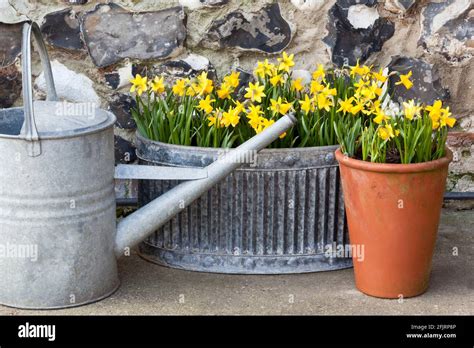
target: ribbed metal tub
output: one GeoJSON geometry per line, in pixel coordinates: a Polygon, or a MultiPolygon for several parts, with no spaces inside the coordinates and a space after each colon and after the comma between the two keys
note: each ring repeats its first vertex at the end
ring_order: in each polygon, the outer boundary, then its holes
{"type": "MultiPolygon", "coordinates": [[[[176,216],[140,246],[140,253],[143,258],[161,265],[194,271],[247,274],[275,274],[312,272],[341,269],[353,266],[350,257],[336,257],[328,251],[343,247],[349,243],[338,166],[334,156],[335,146],[324,147],[262,150],[256,157],[257,162],[237,170],[176,216]]],[[[171,145],[149,140],[137,135],[137,153],[141,164],[183,167],[203,167],[211,163],[223,153],[222,149],[203,148],[171,145]]],[[[139,205],[143,206],[179,183],[178,181],[139,181],[139,205]]]]}

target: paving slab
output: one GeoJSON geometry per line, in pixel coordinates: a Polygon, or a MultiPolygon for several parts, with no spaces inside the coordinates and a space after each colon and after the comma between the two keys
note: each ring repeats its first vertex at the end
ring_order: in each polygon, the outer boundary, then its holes
{"type": "Polygon", "coordinates": [[[21,310],[0,306],[0,315],[267,315],[401,315],[405,314],[426,315],[474,315],[474,210],[459,211],[450,209],[444,209],[439,230],[439,236],[434,257],[431,282],[428,291],[421,296],[400,301],[379,299],[364,295],[355,289],[352,269],[317,273],[290,275],[231,275],[200,273],[166,268],[147,262],[134,253],[130,257],[120,260],[119,265],[120,276],[122,284],[118,291],[105,300],[85,306],[61,310],[43,311],[21,310]]]}

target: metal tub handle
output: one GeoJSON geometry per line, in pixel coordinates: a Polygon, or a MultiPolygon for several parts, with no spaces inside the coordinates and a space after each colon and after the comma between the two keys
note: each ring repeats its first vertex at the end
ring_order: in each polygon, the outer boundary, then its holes
{"type": "Polygon", "coordinates": [[[31,65],[31,32],[37,44],[40,57],[45,76],[47,91],[47,100],[52,101],[57,101],[58,99],[54,83],[50,62],[44,41],[43,40],[39,26],[34,22],[26,22],[23,27],[22,38],[22,89],[24,108],[24,125],[25,133],[23,138],[28,142],[28,146],[27,150],[30,157],[36,157],[41,155],[41,146],[35,120],[33,102],[32,76],[31,65]]]}

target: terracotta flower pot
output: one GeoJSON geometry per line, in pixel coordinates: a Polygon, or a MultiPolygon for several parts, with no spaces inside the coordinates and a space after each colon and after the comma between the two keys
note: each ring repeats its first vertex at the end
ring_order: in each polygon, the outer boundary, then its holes
{"type": "Polygon", "coordinates": [[[423,293],[428,288],[432,257],[434,249],[448,170],[448,166],[452,159],[452,153],[448,149],[446,156],[438,160],[414,164],[378,164],[349,158],[337,150],[336,157],[339,163],[351,243],[362,255],[353,255],[356,287],[362,292],[372,296],[387,298],[412,297],[423,293]]]}

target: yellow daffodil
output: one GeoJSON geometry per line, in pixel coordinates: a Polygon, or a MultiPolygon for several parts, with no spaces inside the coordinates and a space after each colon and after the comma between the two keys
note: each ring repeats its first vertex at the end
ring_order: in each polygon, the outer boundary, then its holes
{"type": "Polygon", "coordinates": [[[197,86],[196,93],[199,95],[205,95],[211,93],[213,89],[213,81],[207,78],[207,72],[202,72],[197,78],[197,86]]]}
{"type": "Polygon", "coordinates": [[[266,76],[270,76],[272,75],[272,71],[275,69],[274,65],[268,62],[268,59],[266,59],[262,62],[261,61],[257,62],[257,67],[254,71],[254,74],[259,77],[263,79],[266,76]]]}
{"type": "Polygon", "coordinates": [[[432,129],[435,130],[440,127],[440,123],[439,121],[441,117],[442,111],[442,104],[441,100],[436,100],[430,107],[430,105],[425,107],[425,110],[429,112],[429,117],[431,118],[432,122],[432,129]]]}
{"type": "Polygon", "coordinates": [[[358,81],[354,83],[354,87],[359,91],[368,86],[370,82],[368,80],[360,79],[358,81]]]}
{"type": "Polygon", "coordinates": [[[236,72],[234,71],[229,75],[224,77],[224,79],[223,79],[225,84],[233,88],[237,88],[238,87],[240,82],[239,78],[240,76],[240,72],[236,72]]]}
{"type": "Polygon", "coordinates": [[[323,109],[327,111],[330,111],[330,107],[334,106],[333,105],[332,99],[322,93],[317,95],[317,103],[318,109],[322,110],[323,109]]]}
{"type": "Polygon", "coordinates": [[[253,127],[253,128],[257,134],[263,131],[265,124],[269,123],[268,122],[268,120],[264,117],[260,116],[258,119],[257,121],[256,119],[255,127],[253,127]]]}
{"type": "Polygon", "coordinates": [[[451,117],[451,113],[449,110],[449,106],[444,109],[441,110],[441,115],[439,120],[440,126],[441,127],[448,126],[452,128],[454,125],[456,121],[456,119],[451,117]]]}
{"type": "Polygon", "coordinates": [[[354,99],[353,97],[350,97],[348,100],[346,96],[345,100],[341,100],[341,98],[338,102],[340,106],[340,107],[337,111],[337,112],[341,112],[342,111],[345,115],[347,112],[351,112],[353,105],[352,103],[354,99]]]}
{"type": "Polygon", "coordinates": [[[380,108],[376,110],[376,116],[373,120],[375,123],[380,124],[385,121],[389,120],[391,118],[387,115],[386,115],[384,111],[380,108]]]}
{"type": "Polygon", "coordinates": [[[304,89],[304,87],[302,83],[303,78],[298,78],[294,80],[293,80],[291,85],[293,90],[298,91],[298,92],[304,89]]]}
{"type": "Polygon", "coordinates": [[[157,93],[158,94],[163,93],[165,90],[164,79],[163,75],[160,79],[157,75],[151,82],[150,80],[150,86],[153,92],[157,93]]]}
{"type": "Polygon", "coordinates": [[[196,95],[199,88],[199,86],[195,83],[191,83],[187,89],[186,94],[189,96],[194,96],[196,95]]]}
{"type": "Polygon", "coordinates": [[[212,108],[211,103],[215,102],[215,99],[210,99],[210,95],[207,95],[205,99],[201,99],[199,102],[198,108],[203,111],[207,114],[210,114],[213,110],[213,106],[212,108]]]}
{"type": "Polygon", "coordinates": [[[351,67],[350,76],[353,77],[354,77],[355,75],[364,76],[368,75],[371,71],[371,67],[365,66],[367,65],[360,66],[359,64],[359,60],[357,60],[357,62],[355,66],[351,67]]]}
{"type": "Polygon", "coordinates": [[[229,98],[232,91],[230,86],[226,83],[223,83],[220,88],[220,89],[217,90],[217,94],[220,99],[225,99],[229,98]]]}
{"type": "Polygon", "coordinates": [[[387,79],[387,76],[383,75],[383,69],[380,69],[379,72],[372,72],[372,76],[378,81],[382,83],[385,83],[387,79]]]}
{"type": "Polygon", "coordinates": [[[184,79],[180,79],[176,81],[172,88],[172,92],[176,95],[180,96],[184,96],[186,92],[186,80],[184,79]]]}
{"type": "Polygon", "coordinates": [[[432,118],[436,118],[439,119],[441,115],[442,109],[442,102],[441,100],[437,100],[432,104],[434,105],[429,105],[424,108],[429,112],[429,116],[432,118]]]}
{"type": "Polygon", "coordinates": [[[409,79],[412,75],[412,71],[409,71],[407,74],[403,75],[402,74],[399,76],[400,80],[394,84],[397,85],[403,84],[408,91],[413,86],[413,82],[409,79]]]}
{"type": "Polygon", "coordinates": [[[254,84],[250,82],[248,87],[245,89],[247,92],[244,97],[251,100],[252,102],[256,102],[260,103],[262,99],[262,97],[266,96],[264,92],[263,93],[265,86],[260,86],[258,81],[254,84]]]}
{"type": "Polygon", "coordinates": [[[275,121],[274,120],[270,120],[265,118],[263,118],[263,126],[266,128],[272,125],[272,123],[273,125],[275,121]]]}
{"type": "Polygon", "coordinates": [[[350,110],[350,112],[354,115],[355,115],[364,109],[365,104],[363,100],[361,99],[355,99],[355,104],[350,110]]]}
{"type": "Polygon", "coordinates": [[[378,134],[381,139],[385,141],[391,138],[393,138],[399,134],[399,131],[395,131],[393,130],[391,125],[387,124],[383,126],[379,126],[378,130],[378,134]]]}
{"type": "Polygon", "coordinates": [[[323,85],[317,81],[316,80],[312,80],[310,84],[310,92],[314,95],[315,95],[320,92],[324,90],[324,85],[323,85]]]}
{"type": "Polygon", "coordinates": [[[273,85],[271,86],[275,86],[279,84],[283,84],[283,76],[279,74],[276,74],[270,78],[270,83],[273,85]]]}
{"type": "Polygon", "coordinates": [[[312,75],[312,79],[315,80],[324,80],[325,78],[325,72],[324,67],[322,64],[318,64],[318,69],[313,72],[312,75]]]}
{"type": "Polygon", "coordinates": [[[280,96],[277,100],[271,99],[270,100],[271,104],[270,109],[271,110],[275,113],[279,113],[283,115],[284,115],[291,109],[292,105],[292,103],[283,102],[281,97],[280,96]]]}
{"type": "Polygon", "coordinates": [[[307,115],[309,112],[313,112],[315,109],[314,101],[313,98],[309,98],[309,97],[306,93],[305,95],[304,100],[299,100],[300,106],[301,104],[301,110],[303,110],[307,115]]]}
{"type": "Polygon", "coordinates": [[[279,70],[289,72],[291,67],[295,65],[294,60],[293,62],[294,54],[292,54],[288,56],[286,52],[283,52],[282,57],[277,59],[280,63],[279,66],[279,70]]]}
{"type": "Polygon", "coordinates": [[[225,127],[229,127],[231,124],[234,128],[239,122],[240,118],[237,111],[232,106],[230,107],[229,107],[228,111],[224,112],[222,118],[223,123],[225,127]]]}
{"type": "Polygon", "coordinates": [[[380,88],[376,82],[372,82],[372,83],[369,88],[371,92],[375,97],[370,99],[374,99],[378,96],[381,96],[383,91],[382,92],[382,88],[380,88]]]}
{"type": "Polygon", "coordinates": [[[147,76],[143,77],[139,74],[136,74],[135,78],[134,78],[129,81],[133,84],[132,85],[130,89],[130,92],[136,92],[138,96],[142,96],[140,95],[147,90],[147,76]]]}
{"type": "Polygon", "coordinates": [[[407,102],[403,102],[404,112],[405,117],[410,120],[420,115],[420,110],[421,112],[422,108],[423,107],[416,105],[414,100],[411,100],[407,102]]]}
{"type": "Polygon", "coordinates": [[[323,90],[320,92],[326,96],[335,96],[337,95],[337,91],[336,88],[330,88],[327,86],[325,86],[323,90]]]}
{"type": "Polygon", "coordinates": [[[220,127],[222,123],[222,119],[221,114],[219,110],[215,110],[212,116],[208,116],[207,119],[209,122],[208,121],[208,126],[210,127],[214,126],[218,128],[220,127]]]}
{"type": "Polygon", "coordinates": [[[243,109],[245,109],[243,104],[239,101],[235,101],[235,109],[238,114],[239,114],[245,110],[243,109]]]}
{"type": "Polygon", "coordinates": [[[259,105],[250,104],[249,109],[249,110],[247,113],[247,117],[250,119],[257,119],[264,112],[261,110],[261,106],[259,105]]]}
{"type": "Polygon", "coordinates": [[[262,125],[261,118],[261,114],[263,114],[263,111],[261,111],[261,106],[259,105],[255,106],[254,104],[250,105],[249,110],[247,114],[247,118],[249,119],[249,124],[253,129],[257,131],[262,125]]]}

